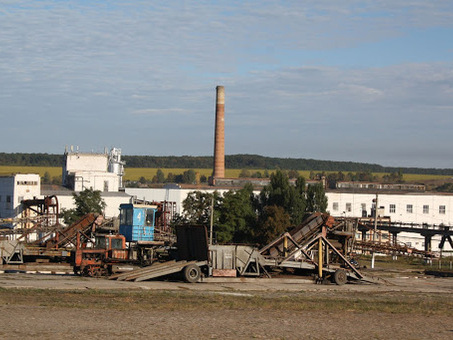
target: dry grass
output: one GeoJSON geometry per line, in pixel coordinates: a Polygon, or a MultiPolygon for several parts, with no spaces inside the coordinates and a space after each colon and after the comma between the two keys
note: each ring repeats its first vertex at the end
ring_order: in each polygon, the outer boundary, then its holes
{"type": "Polygon", "coordinates": [[[13,174],[38,174],[42,177],[47,171],[51,177],[56,177],[62,175],[62,167],[48,167],[26,166],[0,166],[0,175],[5,176],[13,174]]]}
{"type": "Polygon", "coordinates": [[[152,291],[71,291],[28,289],[0,289],[0,304],[5,305],[55,307],[83,309],[97,308],[96,309],[129,311],[150,309],[166,311],[179,310],[229,310],[314,311],[324,311],[329,310],[355,312],[379,312],[397,314],[402,313],[406,314],[453,315],[453,301],[442,294],[398,293],[387,294],[364,292],[325,292],[265,293],[248,296],[238,296],[224,295],[213,292],[206,293],[196,292],[152,291]]]}
{"type": "MultiPolygon", "coordinates": [[[[24,166],[0,166],[0,175],[8,175],[20,173],[24,174],[29,173],[36,173],[43,177],[45,172],[49,173],[51,177],[56,177],[62,174],[62,167],[46,167],[24,166]]],[[[124,180],[138,180],[142,177],[150,180],[156,175],[158,168],[127,168],[126,166],[124,180]]],[[[451,176],[439,175],[411,174],[404,174],[403,179],[407,182],[422,182],[432,180],[439,180],[451,178],[451,176]]],[[[161,168],[166,177],[170,173],[178,175],[189,169],[182,168],[161,168]]],[[[226,169],[226,177],[237,178],[242,170],[243,169],[226,169]]],[[[209,177],[212,173],[212,169],[197,168],[192,170],[204,176],[209,177]]],[[[311,171],[297,171],[300,175],[307,179],[308,179],[311,171]]],[[[258,171],[264,174],[265,170],[263,169],[252,169],[251,173],[258,171]]],[[[372,173],[380,177],[381,177],[387,173],[372,173]]],[[[312,171],[315,173],[323,172],[318,170],[312,171]]],[[[332,173],[330,170],[327,174],[332,173]]],[[[272,173],[272,170],[267,172],[272,173]]]]}

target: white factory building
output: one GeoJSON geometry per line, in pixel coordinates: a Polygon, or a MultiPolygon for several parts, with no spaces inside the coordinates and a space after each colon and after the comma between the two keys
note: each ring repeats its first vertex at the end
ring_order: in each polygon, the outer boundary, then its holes
{"type": "Polygon", "coordinates": [[[4,176],[0,177],[0,218],[10,218],[19,216],[21,212],[21,201],[25,199],[31,199],[41,196],[41,191],[40,176],[37,174],[18,174],[10,176],[4,176]]]}
{"type": "MultiPolygon", "coordinates": [[[[378,216],[389,217],[392,222],[396,222],[420,224],[453,226],[453,195],[437,193],[403,193],[393,192],[391,193],[378,193],[378,216]]],[[[366,217],[371,215],[376,193],[343,192],[336,190],[325,193],[328,199],[328,206],[327,210],[333,217],[366,217]]],[[[138,188],[126,188],[126,193],[137,198],[152,201],[176,201],[177,212],[182,212],[182,202],[193,189],[180,189],[176,188],[166,189],[138,188]]],[[[398,241],[412,247],[423,250],[425,245],[424,237],[416,233],[399,233],[398,241]]],[[[437,252],[440,237],[435,236],[432,240],[432,250],[437,252]]],[[[207,189],[203,188],[203,192],[213,192],[217,190],[220,194],[228,190],[211,188],[207,189]]],[[[443,246],[446,251],[452,250],[448,242],[443,246]]]]}
{"type": "MultiPolygon", "coordinates": [[[[74,183],[74,188],[46,189],[41,189],[39,174],[21,174],[5,177],[0,177],[0,218],[20,217],[21,211],[21,200],[57,195],[60,210],[74,208],[73,193],[88,188],[99,190],[106,204],[105,217],[117,217],[119,213],[119,204],[130,202],[133,197],[150,201],[175,201],[178,214],[182,212],[182,203],[190,191],[199,190],[210,192],[217,190],[220,194],[228,190],[213,187],[200,189],[183,189],[176,186],[158,189],[152,188],[128,188],[121,190],[122,164],[115,163],[120,170],[116,172],[108,171],[113,168],[110,161],[121,162],[120,158],[111,157],[111,153],[97,154],[85,154],[74,152],[67,152],[65,171],[67,178],[71,179],[65,183],[74,183]]],[[[393,222],[453,226],[453,195],[447,194],[422,192],[410,193],[390,192],[383,192],[378,194],[378,215],[388,217],[393,222]]],[[[376,193],[350,192],[335,190],[326,193],[328,200],[328,212],[335,217],[362,217],[371,216],[376,193]]],[[[421,235],[413,233],[399,233],[398,241],[419,249],[424,250],[424,239],[421,235]]],[[[432,241],[432,250],[437,251],[440,237],[434,237],[432,241]]],[[[448,241],[443,248],[448,251],[452,251],[448,241]]]]}

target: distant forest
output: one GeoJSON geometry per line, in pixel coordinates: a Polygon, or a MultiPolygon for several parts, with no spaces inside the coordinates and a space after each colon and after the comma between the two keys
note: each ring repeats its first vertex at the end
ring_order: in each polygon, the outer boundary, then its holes
{"type": "MultiPolygon", "coordinates": [[[[317,160],[311,159],[277,158],[252,155],[238,154],[240,155],[227,155],[225,158],[227,169],[262,169],[273,170],[278,168],[285,170],[333,171],[354,172],[386,172],[390,173],[402,171],[407,174],[424,174],[453,175],[453,169],[419,168],[395,167],[386,167],[376,164],[354,162],[334,161],[317,160]]],[[[187,169],[202,168],[211,168],[213,165],[213,156],[123,156],[122,159],[126,162],[126,166],[132,168],[183,168],[187,169]]],[[[64,161],[64,155],[60,154],[34,153],[0,153],[0,165],[9,166],[62,166],[64,161]]]]}

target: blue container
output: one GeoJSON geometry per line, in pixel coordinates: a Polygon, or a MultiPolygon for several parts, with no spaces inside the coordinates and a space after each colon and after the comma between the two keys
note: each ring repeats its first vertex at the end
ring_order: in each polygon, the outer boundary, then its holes
{"type": "Polygon", "coordinates": [[[121,212],[120,215],[120,224],[119,233],[125,236],[127,242],[146,241],[154,241],[154,228],[156,208],[151,206],[128,204],[121,204],[120,207],[121,212]]]}
{"type": "Polygon", "coordinates": [[[121,225],[119,229],[120,234],[125,236],[127,242],[148,241],[153,241],[154,239],[154,227],[148,226],[131,226],[121,225]]]}

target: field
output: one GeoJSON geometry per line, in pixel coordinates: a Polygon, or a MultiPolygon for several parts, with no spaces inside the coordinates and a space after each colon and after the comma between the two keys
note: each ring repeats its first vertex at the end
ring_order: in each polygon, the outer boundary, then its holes
{"type": "Polygon", "coordinates": [[[412,272],[393,272],[383,285],[350,284],[342,286],[330,285],[317,285],[308,280],[266,279],[254,279],[232,282],[227,279],[217,281],[193,284],[167,281],[129,282],[69,276],[25,274],[0,274],[0,308],[1,338],[16,339],[73,339],[78,338],[119,339],[307,339],[448,339],[453,335],[453,279],[428,277],[412,272]]]}
{"type": "MultiPolygon", "coordinates": [[[[10,175],[16,173],[37,173],[42,177],[47,171],[51,177],[57,177],[62,175],[62,167],[37,167],[15,166],[0,166],[0,176],[10,175]]],[[[138,180],[142,177],[150,180],[156,175],[158,168],[127,168],[126,166],[124,179],[134,181],[138,180]]],[[[436,180],[448,179],[452,176],[438,175],[416,174],[404,174],[403,179],[408,182],[420,182],[436,180]]],[[[163,173],[166,176],[170,173],[178,175],[189,169],[179,168],[166,169],[162,168],[163,173]]],[[[226,169],[226,177],[237,178],[242,170],[240,169],[226,169]]],[[[212,173],[212,169],[192,169],[196,172],[207,177],[209,177],[212,173]]],[[[298,171],[300,175],[308,179],[311,171],[298,171]]],[[[263,169],[252,169],[251,172],[259,171],[263,174],[265,170],[263,169]]],[[[381,176],[380,177],[386,173],[374,173],[374,175],[381,176]]],[[[313,171],[316,173],[321,171],[313,171]]],[[[270,174],[273,171],[269,171],[270,174]]]]}

